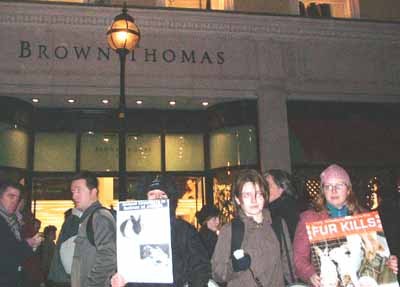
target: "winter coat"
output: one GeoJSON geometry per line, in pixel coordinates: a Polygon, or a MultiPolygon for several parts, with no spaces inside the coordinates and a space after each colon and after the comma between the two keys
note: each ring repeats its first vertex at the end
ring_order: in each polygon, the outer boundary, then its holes
{"type": "Polygon", "coordinates": [[[211,268],[209,259],[205,248],[196,229],[190,224],[183,220],[173,217],[171,220],[171,239],[172,255],[174,284],[128,284],[129,287],[134,287],[144,286],[149,287],[153,286],[162,287],[183,287],[185,283],[188,283],[190,287],[203,287],[207,286],[208,281],[211,277],[211,268]]]}
{"type": "Polygon", "coordinates": [[[299,219],[299,209],[298,204],[295,199],[291,196],[283,193],[279,198],[270,203],[268,207],[271,213],[272,217],[278,216],[284,219],[289,231],[290,235],[291,241],[293,241],[296,229],[299,219]]]}
{"type": "Polygon", "coordinates": [[[52,259],[48,276],[48,280],[57,283],[70,283],[71,279],[69,274],[66,273],[61,261],[60,254],[60,248],[63,242],[70,238],[70,237],[75,236],[78,232],[80,219],[79,216],[72,214],[68,215],[63,224],[57,241],[55,250],[54,255],[52,259]]]}
{"type": "Polygon", "coordinates": [[[293,244],[294,256],[294,262],[295,266],[296,274],[301,280],[305,282],[309,282],[310,277],[317,272],[316,271],[311,260],[311,246],[310,242],[308,238],[306,227],[306,223],[324,220],[329,218],[328,211],[317,212],[313,210],[308,210],[300,214],[300,220],[297,227],[293,244]]]}
{"type": "Polygon", "coordinates": [[[19,275],[18,268],[26,258],[33,255],[32,249],[25,240],[19,241],[16,238],[4,218],[0,217],[0,287],[4,287],[17,286],[18,277],[19,275]]]}
{"type": "Polygon", "coordinates": [[[208,228],[206,224],[205,224],[201,226],[199,233],[201,239],[207,251],[209,258],[211,259],[215,248],[216,242],[217,244],[218,237],[216,233],[208,228]]]}
{"type": "Polygon", "coordinates": [[[117,268],[116,253],[116,224],[113,216],[107,209],[100,209],[95,212],[92,218],[95,246],[90,243],[87,237],[86,229],[89,216],[93,211],[102,205],[98,202],[94,202],[89,208],[85,210],[81,218],[81,222],[77,236],[75,240],[75,248],[71,273],[71,287],[100,287],[109,286],[111,276],[115,273],[117,268]]]}
{"type": "Polygon", "coordinates": [[[239,215],[244,224],[244,235],[242,243],[242,248],[251,258],[251,272],[249,269],[244,271],[234,272],[231,260],[231,254],[232,223],[225,224],[221,229],[212,259],[212,264],[213,278],[218,282],[227,282],[227,287],[240,287],[244,286],[249,287],[257,286],[252,274],[253,273],[255,278],[258,278],[263,287],[280,287],[284,286],[283,271],[284,266],[283,261],[286,261],[286,256],[281,257],[280,246],[274,231],[271,226],[272,222],[270,213],[266,208],[263,212],[263,221],[260,225],[250,217],[245,216],[241,211],[239,215]]]}

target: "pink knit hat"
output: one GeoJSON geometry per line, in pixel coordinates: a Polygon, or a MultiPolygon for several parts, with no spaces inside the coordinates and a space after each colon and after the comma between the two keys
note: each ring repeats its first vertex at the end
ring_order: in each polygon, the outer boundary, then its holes
{"type": "Polygon", "coordinates": [[[351,184],[350,178],[348,174],[345,169],[344,169],[338,165],[334,164],[333,164],[329,166],[320,174],[321,184],[323,184],[329,180],[329,179],[334,177],[335,178],[341,179],[343,182],[350,186],[351,184]]]}

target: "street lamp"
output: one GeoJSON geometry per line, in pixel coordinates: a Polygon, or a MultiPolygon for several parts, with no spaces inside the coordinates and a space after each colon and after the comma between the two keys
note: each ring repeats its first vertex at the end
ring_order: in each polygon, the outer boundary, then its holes
{"type": "Polygon", "coordinates": [[[125,88],[125,67],[126,57],[137,45],[140,39],[140,32],[132,17],[127,12],[126,1],[123,6],[122,13],[116,16],[113,21],[107,32],[107,38],[108,44],[112,49],[118,53],[120,62],[120,93],[118,113],[119,127],[119,200],[126,200],[127,190],[126,159],[126,138],[125,140],[126,122],[125,113],[126,109],[125,88]]]}

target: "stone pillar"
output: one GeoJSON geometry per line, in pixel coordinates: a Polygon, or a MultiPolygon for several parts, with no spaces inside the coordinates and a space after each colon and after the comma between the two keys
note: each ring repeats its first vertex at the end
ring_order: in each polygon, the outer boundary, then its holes
{"type": "Polygon", "coordinates": [[[258,101],[258,130],[259,140],[260,166],[262,171],[273,168],[278,169],[283,169],[290,172],[291,167],[288,126],[287,115],[287,107],[286,103],[287,97],[287,93],[282,89],[274,87],[266,87],[264,86],[257,91],[258,101]]]}

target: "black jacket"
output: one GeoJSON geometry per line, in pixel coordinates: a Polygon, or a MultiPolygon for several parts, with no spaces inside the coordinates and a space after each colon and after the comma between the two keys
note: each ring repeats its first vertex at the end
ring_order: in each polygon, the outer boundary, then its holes
{"type": "Polygon", "coordinates": [[[173,218],[171,221],[171,239],[172,251],[173,273],[174,281],[173,285],[169,284],[127,284],[131,287],[168,287],[172,286],[177,287],[183,287],[186,281],[188,282],[190,287],[203,287],[207,286],[208,281],[211,277],[211,267],[207,252],[200,238],[199,234],[193,226],[183,220],[173,218]]]}
{"type": "Polygon", "coordinates": [[[32,248],[28,244],[25,240],[19,241],[16,239],[10,228],[4,218],[0,217],[0,287],[4,287],[17,286],[18,274],[18,266],[20,266],[24,260],[33,254],[32,248]]]}
{"type": "Polygon", "coordinates": [[[202,242],[207,250],[209,258],[211,259],[217,242],[218,238],[217,234],[213,231],[208,228],[207,225],[202,225],[202,227],[200,229],[199,234],[201,238],[202,242]]]}
{"type": "Polygon", "coordinates": [[[276,216],[283,218],[288,228],[291,240],[293,243],[294,236],[299,218],[299,208],[295,198],[286,194],[282,194],[279,198],[270,203],[268,207],[270,211],[273,218],[278,217],[276,216]]]}

